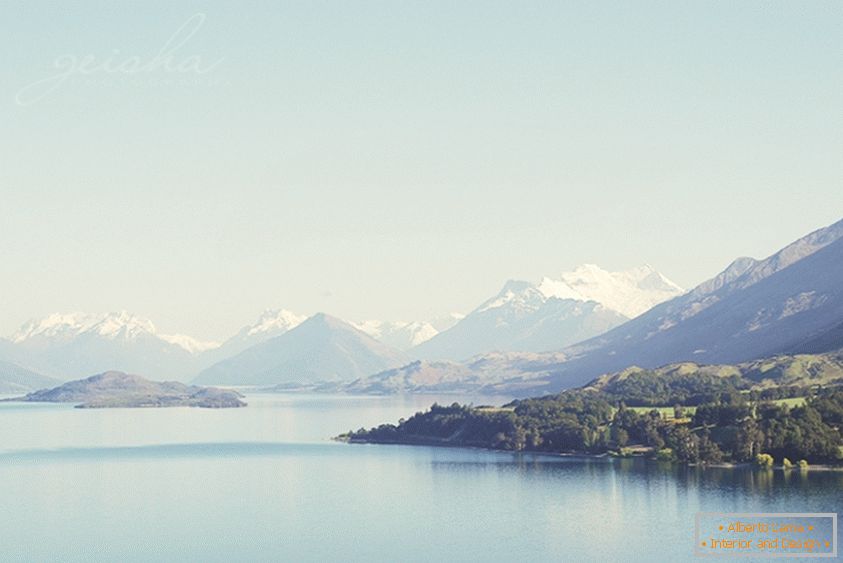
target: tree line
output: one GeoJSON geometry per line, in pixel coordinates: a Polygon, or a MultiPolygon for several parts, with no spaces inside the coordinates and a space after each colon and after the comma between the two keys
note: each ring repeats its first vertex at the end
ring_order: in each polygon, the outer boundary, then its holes
{"type": "Polygon", "coordinates": [[[751,462],[764,455],[776,460],[833,463],[838,461],[842,443],[840,430],[843,425],[843,391],[834,389],[787,389],[773,393],[747,391],[739,379],[683,376],[672,381],[655,382],[633,376],[606,390],[584,389],[570,390],[551,396],[513,401],[501,408],[475,407],[455,403],[448,406],[434,404],[429,410],[392,424],[350,432],[342,437],[352,441],[473,446],[506,450],[628,455],[644,453],[658,459],[688,463],[751,462]],[[632,406],[665,406],[673,404],[675,416],[668,418],[657,409],[641,412],[632,406]],[[806,396],[805,405],[792,407],[772,401],[793,396],[806,396]],[[686,416],[687,407],[696,407],[693,416],[686,416]]]}

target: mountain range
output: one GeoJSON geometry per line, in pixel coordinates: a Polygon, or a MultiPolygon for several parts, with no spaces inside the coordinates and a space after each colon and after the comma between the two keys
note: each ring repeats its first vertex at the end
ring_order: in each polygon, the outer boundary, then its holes
{"type": "MultiPolygon", "coordinates": [[[[294,329],[309,318],[284,309],[274,310],[268,309],[253,323],[243,327],[234,335],[222,343],[201,341],[184,335],[160,333],[151,321],[124,311],[104,314],[71,313],[50,315],[27,323],[8,339],[0,339],[0,393],[30,391],[71,379],[111,370],[124,370],[143,374],[151,379],[189,381],[203,370],[294,329]]],[[[360,323],[348,323],[354,328],[384,343],[389,350],[387,356],[395,355],[398,350],[407,350],[451,326],[461,318],[457,313],[427,321],[395,322],[370,320],[360,323]]],[[[393,364],[377,364],[378,368],[393,364]]]]}
{"type": "Polygon", "coordinates": [[[51,315],[43,319],[27,323],[8,340],[0,340],[0,358],[56,379],[64,380],[87,376],[115,369],[122,369],[142,374],[155,379],[169,378],[195,372],[198,358],[203,351],[214,346],[182,335],[161,335],[151,321],[123,312],[98,315],[76,313],[51,315]]]}
{"type": "MultiPolygon", "coordinates": [[[[843,220],[803,237],[765,259],[738,258],[719,274],[694,288],[600,335],[551,353],[532,355],[529,370],[519,367],[520,358],[504,362],[495,369],[508,375],[505,380],[489,379],[484,393],[539,394],[580,386],[599,376],[633,367],[651,369],[670,364],[685,362],[700,364],[735,364],[777,355],[831,352],[843,348],[843,220]]],[[[408,387],[417,392],[442,391],[444,385],[463,391],[472,388],[471,379],[476,371],[469,368],[485,356],[480,356],[469,361],[445,363],[422,362],[414,366],[377,374],[355,384],[356,388],[379,390],[408,387]]]]}
{"type": "Polygon", "coordinates": [[[125,312],[97,315],[60,313],[26,324],[9,339],[0,339],[0,392],[18,393],[109,370],[129,371],[153,378],[221,384],[288,385],[341,384],[359,392],[381,392],[474,389],[486,384],[486,391],[538,394],[581,385],[598,376],[635,366],[651,369],[671,363],[733,364],[781,354],[821,353],[843,348],[843,225],[841,221],[807,235],[763,260],[739,257],[717,275],[686,292],[650,266],[614,273],[590,264],[538,282],[511,281],[466,316],[452,315],[431,321],[386,322],[373,320],[351,323],[321,313],[308,318],[285,310],[269,310],[221,344],[204,342],[185,336],[159,333],[150,321],[125,312]]]}

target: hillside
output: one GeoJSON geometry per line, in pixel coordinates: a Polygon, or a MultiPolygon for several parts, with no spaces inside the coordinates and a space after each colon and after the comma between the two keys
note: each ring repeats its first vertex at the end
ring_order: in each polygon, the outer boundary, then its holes
{"type": "Polygon", "coordinates": [[[786,392],[774,390],[793,388],[804,389],[818,386],[831,387],[843,385],[843,350],[821,355],[776,356],[732,365],[701,365],[689,362],[671,364],[653,369],[634,367],[599,377],[587,384],[583,389],[601,392],[631,405],[680,404],[694,405],[709,400],[718,393],[738,391],[787,396],[786,392]]]}
{"type": "MultiPolygon", "coordinates": [[[[369,376],[335,388],[339,391],[353,393],[376,394],[411,393],[446,393],[463,394],[476,393],[480,394],[501,392],[523,394],[543,385],[551,373],[545,368],[548,355],[523,352],[505,353],[490,353],[462,363],[445,361],[418,361],[369,376]]],[[[558,354],[558,360],[562,361],[565,357],[558,354]]]]}

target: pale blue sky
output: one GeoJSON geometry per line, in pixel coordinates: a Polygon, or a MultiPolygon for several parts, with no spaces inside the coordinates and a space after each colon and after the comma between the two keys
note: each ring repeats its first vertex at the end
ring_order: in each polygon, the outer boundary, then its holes
{"type": "Polygon", "coordinates": [[[682,285],[690,287],[722,269],[737,255],[764,256],[803,234],[843,217],[843,3],[837,2],[571,2],[201,2],[69,3],[28,1],[0,3],[0,191],[0,334],[10,334],[22,321],[54,311],[126,309],[152,319],[162,330],[222,339],[269,306],[309,313],[324,310],[346,318],[412,319],[471,309],[511,278],[537,279],[590,261],[615,270],[648,262],[682,285]],[[71,76],[36,103],[18,104],[22,88],[60,72],[52,65],[63,55],[149,62],[191,15],[202,12],[206,20],[174,55],[176,62],[198,55],[200,67],[218,63],[205,75],[156,70],[132,75],[100,70],[71,76]]]}

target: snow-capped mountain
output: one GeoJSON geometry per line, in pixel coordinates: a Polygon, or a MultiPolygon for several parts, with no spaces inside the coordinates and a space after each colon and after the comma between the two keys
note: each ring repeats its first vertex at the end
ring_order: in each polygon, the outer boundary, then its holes
{"type": "Polygon", "coordinates": [[[682,361],[701,363],[737,363],[777,354],[825,352],[843,347],[843,220],[799,239],[766,259],[738,258],[721,273],[685,294],[659,305],[642,315],[602,335],[562,351],[571,359],[560,365],[552,382],[552,389],[579,385],[594,377],[634,365],[651,368],[682,361]]]}
{"type": "Polygon", "coordinates": [[[440,333],[413,349],[413,354],[418,358],[458,360],[493,351],[537,352],[555,349],[595,336],[621,324],[656,304],[681,294],[683,290],[651,267],[645,266],[622,272],[609,272],[593,265],[583,265],[571,272],[563,273],[559,279],[545,278],[538,283],[514,280],[507,282],[498,294],[485,302],[451,328],[440,333]]]}
{"type": "Polygon", "coordinates": [[[145,333],[155,334],[155,328],[151,321],[123,312],[96,315],[83,313],[56,313],[39,320],[32,320],[20,328],[12,337],[12,341],[19,344],[29,341],[37,340],[58,342],[70,340],[84,333],[90,333],[112,339],[117,338],[129,339],[145,333]]]}
{"type": "Polygon", "coordinates": [[[386,344],[400,350],[407,350],[429,340],[442,331],[449,329],[465,316],[456,312],[426,321],[391,321],[369,320],[358,323],[352,323],[355,327],[386,344]]]}
{"type": "Polygon", "coordinates": [[[685,292],[682,288],[648,265],[621,272],[609,272],[591,264],[583,264],[571,272],[563,273],[559,279],[544,278],[538,285],[539,291],[546,297],[556,297],[562,299],[573,299],[581,301],[594,301],[629,318],[634,318],[658,304],[685,292]]]}
{"type": "Polygon", "coordinates": [[[201,384],[214,384],[271,385],[289,383],[311,383],[319,381],[348,381],[401,365],[409,360],[399,351],[382,343],[342,320],[320,313],[282,334],[266,340],[247,349],[202,371],[194,382],[201,384]]]}
{"type": "Polygon", "coordinates": [[[266,309],[254,323],[243,327],[234,335],[217,348],[209,351],[203,355],[203,368],[236,355],[250,347],[287,332],[302,323],[308,317],[283,309],[266,309]]]}
{"type": "Polygon", "coordinates": [[[439,332],[430,323],[421,321],[410,322],[402,321],[390,321],[368,320],[358,323],[352,323],[355,327],[376,339],[399,350],[406,350],[430,339],[439,332]]]}
{"type": "Polygon", "coordinates": [[[105,314],[69,313],[65,314],[56,313],[39,320],[32,320],[21,327],[11,338],[12,342],[19,344],[35,341],[52,342],[60,342],[70,340],[86,333],[95,334],[104,338],[129,340],[144,335],[154,335],[168,342],[179,346],[192,353],[199,353],[218,347],[219,343],[198,340],[189,336],[177,334],[171,335],[159,334],[151,321],[131,314],[125,311],[105,314]]]}
{"type": "Polygon", "coordinates": [[[174,334],[170,335],[160,334],[159,337],[166,341],[179,346],[191,353],[197,355],[216,349],[220,347],[220,343],[215,341],[202,341],[187,335],[179,334],[174,334]]]}
{"type": "Polygon", "coordinates": [[[201,352],[217,347],[215,343],[202,342],[187,336],[159,334],[150,320],[122,311],[103,314],[71,313],[58,313],[26,323],[2,347],[4,357],[38,372],[62,379],[82,377],[112,369],[120,369],[141,373],[150,378],[184,379],[195,372],[199,364],[198,356],[201,352]]]}

